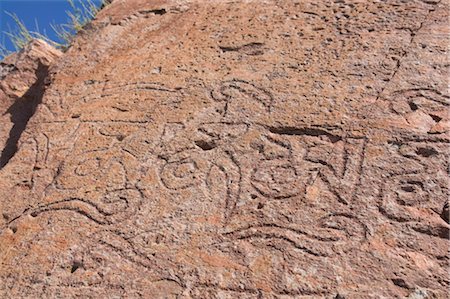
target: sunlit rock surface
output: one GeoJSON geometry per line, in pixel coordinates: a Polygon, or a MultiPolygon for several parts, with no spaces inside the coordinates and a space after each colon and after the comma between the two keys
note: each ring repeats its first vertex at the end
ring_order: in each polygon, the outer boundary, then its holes
{"type": "Polygon", "coordinates": [[[408,298],[446,298],[449,286],[448,263],[449,230],[448,215],[449,180],[448,1],[181,1],[117,0],[101,11],[96,20],[81,33],[64,55],[51,51],[45,64],[37,58],[28,62],[30,77],[9,79],[19,61],[2,64],[1,74],[0,179],[0,298],[408,298]],[[27,101],[22,97],[35,86],[27,101]],[[14,92],[3,87],[19,86],[14,92]]]}

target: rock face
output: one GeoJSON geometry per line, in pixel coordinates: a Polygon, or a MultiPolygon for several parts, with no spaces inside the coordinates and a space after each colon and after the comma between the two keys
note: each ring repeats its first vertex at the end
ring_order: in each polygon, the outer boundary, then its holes
{"type": "Polygon", "coordinates": [[[13,54],[9,56],[0,62],[0,146],[2,150],[0,157],[0,168],[4,168],[3,167],[17,150],[17,146],[22,132],[24,131],[29,120],[33,115],[42,98],[48,76],[48,70],[50,66],[62,53],[48,45],[44,41],[36,40],[31,42],[21,52],[13,54]]]}
{"type": "Polygon", "coordinates": [[[0,298],[405,298],[446,298],[450,280],[448,272],[449,124],[448,1],[181,1],[117,0],[102,10],[95,21],[75,40],[70,50],[54,63],[33,99],[38,108],[26,124],[15,149],[0,168],[0,298]]]}

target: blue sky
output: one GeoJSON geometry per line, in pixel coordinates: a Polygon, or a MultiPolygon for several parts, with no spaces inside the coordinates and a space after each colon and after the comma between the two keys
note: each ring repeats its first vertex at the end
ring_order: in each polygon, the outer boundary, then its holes
{"type": "MultiPolygon", "coordinates": [[[[67,0],[0,0],[0,43],[10,50],[14,49],[4,32],[5,31],[13,30],[17,27],[13,19],[4,12],[14,13],[24,22],[28,29],[33,31],[35,30],[38,25],[40,33],[46,33],[50,39],[57,40],[57,37],[50,25],[53,24],[61,24],[68,23],[68,18],[66,11],[70,10],[71,8],[67,0]]],[[[76,5],[79,6],[81,0],[75,0],[76,5]]],[[[93,0],[94,3],[100,4],[101,0],[93,0]]]]}

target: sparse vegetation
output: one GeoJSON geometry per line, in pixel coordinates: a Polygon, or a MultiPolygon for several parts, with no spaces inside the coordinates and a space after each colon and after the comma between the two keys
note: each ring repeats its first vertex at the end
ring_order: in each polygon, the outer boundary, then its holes
{"type": "MultiPolygon", "coordinates": [[[[81,31],[87,23],[91,21],[103,7],[109,3],[109,0],[102,0],[98,6],[91,0],[80,0],[76,6],[75,0],[67,0],[68,3],[71,9],[66,12],[68,19],[66,24],[54,24],[50,25],[56,34],[58,40],[49,39],[45,31],[41,33],[37,24],[35,30],[30,30],[20,18],[15,13],[5,12],[8,16],[10,16],[16,25],[14,29],[9,27],[7,31],[4,32],[6,36],[11,42],[15,51],[18,51],[28,44],[33,39],[42,39],[57,48],[64,50],[68,48],[77,32],[81,31]]],[[[6,48],[4,42],[0,44],[0,59],[12,53],[6,48]]]]}

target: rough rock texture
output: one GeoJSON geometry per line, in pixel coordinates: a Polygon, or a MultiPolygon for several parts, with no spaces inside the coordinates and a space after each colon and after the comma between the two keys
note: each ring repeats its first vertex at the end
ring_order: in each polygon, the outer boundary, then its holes
{"type": "Polygon", "coordinates": [[[207,1],[115,0],[76,40],[68,52],[51,68],[51,83],[44,92],[36,111],[20,138],[18,150],[0,171],[0,297],[5,298],[377,298],[446,298],[449,285],[449,234],[448,213],[449,183],[449,120],[448,1],[343,1],[207,1]]]}
{"type": "Polygon", "coordinates": [[[42,98],[48,79],[48,70],[50,66],[62,53],[40,40],[34,40],[27,45],[21,52],[10,55],[0,62],[0,150],[0,168],[3,167],[17,150],[17,145],[20,138],[21,134],[25,129],[28,121],[33,115],[42,98]]]}

